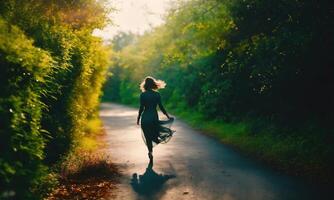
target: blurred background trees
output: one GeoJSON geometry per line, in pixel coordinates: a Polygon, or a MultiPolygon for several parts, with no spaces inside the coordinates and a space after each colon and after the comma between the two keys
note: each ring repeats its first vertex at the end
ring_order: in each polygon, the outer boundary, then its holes
{"type": "Polygon", "coordinates": [[[167,81],[167,88],[161,91],[164,100],[170,109],[202,114],[209,120],[222,120],[226,122],[246,123],[249,128],[249,136],[263,134],[265,138],[271,137],[280,140],[291,137],[298,138],[298,145],[289,150],[282,148],[281,152],[286,151],[286,157],[293,159],[301,156],[300,152],[314,160],[309,162],[310,168],[319,168],[334,165],[333,155],[334,133],[332,125],[334,121],[334,72],[332,51],[334,53],[334,20],[334,11],[328,0],[315,1],[311,0],[296,1],[282,0],[273,1],[261,0],[234,0],[230,1],[210,0],[209,1],[195,0],[191,1],[177,1],[166,17],[166,23],[150,32],[136,38],[132,44],[124,43],[123,48],[119,48],[119,42],[113,41],[114,45],[119,50],[111,68],[115,73],[108,81],[118,88],[110,91],[115,101],[137,105],[139,92],[138,85],[145,76],[150,75],[167,81]],[[322,159],[322,166],[317,162],[322,159]]]}
{"type": "Polygon", "coordinates": [[[195,1],[180,1],[168,14],[165,24],[140,37],[132,44],[125,42],[121,49],[119,40],[126,40],[126,34],[122,33],[113,42],[115,49],[120,52],[116,62],[123,67],[122,75],[114,76],[115,79],[123,76],[125,81],[136,84],[146,75],[150,74],[165,79],[170,83],[166,92],[183,94],[179,97],[186,102],[188,106],[195,106],[210,117],[222,117],[227,119],[242,118],[246,115],[251,114],[277,120],[294,121],[303,121],[316,118],[327,121],[333,117],[333,103],[334,97],[332,92],[334,84],[332,63],[333,59],[330,55],[333,49],[333,23],[330,19],[333,15],[333,11],[330,7],[329,1],[286,1],[282,0],[273,2],[257,0],[251,1],[236,0],[230,1],[195,1]],[[126,76],[131,73],[131,77],[126,76]]]}

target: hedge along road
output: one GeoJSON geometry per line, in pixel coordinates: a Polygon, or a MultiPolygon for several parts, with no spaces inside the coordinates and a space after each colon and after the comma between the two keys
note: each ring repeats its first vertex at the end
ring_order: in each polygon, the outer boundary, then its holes
{"type": "Polygon", "coordinates": [[[216,140],[201,133],[176,118],[173,128],[177,132],[168,144],[160,144],[154,148],[154,163],[149,163],[146,147],[142,139],[140,127],[136,124],[137,110],[123,105],[103,103],[100,108],[100,116],[107,131],[107,140],[109,145],[111,158],[120,168],[122,175],[121,182],[112,199],[122,199],[126,200],[137,199],[178,199],[246,200],[255,200],[326,199],[334,199],[331,188],[303,182],[298,178],[284,175],[244,156],[216,140]]]}

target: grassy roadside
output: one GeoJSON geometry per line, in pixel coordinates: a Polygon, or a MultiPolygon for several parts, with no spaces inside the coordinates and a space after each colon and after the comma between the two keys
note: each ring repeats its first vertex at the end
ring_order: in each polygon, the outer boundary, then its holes
{"type": "Polygon", "coordinates": [[[57,183],[53,190],[47,195],[46,200],[87,199],[99,199],[110,198],[113,196],[112,191],[116,188],[118,183],[119,173],[117,166],[114,165],[105,150],[106,143],[104,139],[105,135],[105,131],[101,128],[102,126],[100,119],[93,119],[87,123],[84,136],[78,137],[75,146],[72,150],[58,165],[56,171],[57,183]]]}
{"type": "Polygon", "coordinates": [[[166,106],[169,107],[169,111],[188,123],[193,127],[198,129],[211,136],[215,137],[223,143],[229,145],[238,150],[242,153],[268,164],[273,167],[292,175],[301,176],[308,179],[323,182],[333,181],[333,175],[330,162],[332,159],[333,146],[326,146],[324,143],[324,139],[315,134],[283,134],[272,133],[261,130],[263,132],[255,133],[251,128],[251,122],[228,123],[222,120],[209,120],[198,112],[181,108],[177,109],[170,106],[166,106]]]}

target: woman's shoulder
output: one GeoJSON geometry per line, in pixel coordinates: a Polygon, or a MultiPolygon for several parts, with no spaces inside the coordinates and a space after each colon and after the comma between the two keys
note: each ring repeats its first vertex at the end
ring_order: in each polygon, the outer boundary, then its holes
{"type": "Polygon", "coordinates": [[[149,91],[145,91],[140,94],[140,97],[160,97],[160,93],[156,91],[150,90],[149,91]]]}
{"type": "Polygon", "coordinates": [[[155,91],[145,91],[141,93],[140,96],[146,96],[151,94],[153,94],[151,93],[155,91]]]}
{"type": "Polygon", "coordinates": [[[160,95],[161,94],[157,91],[153,90],[147,90],[143,92],[142,91],[141,95],[150,94],[160,95]]]}
{"type": "Polygon", "coordinates": [[[160,93],[157,91],[152,90],[152,93],[156,96],[160,96],[160,93]]]}

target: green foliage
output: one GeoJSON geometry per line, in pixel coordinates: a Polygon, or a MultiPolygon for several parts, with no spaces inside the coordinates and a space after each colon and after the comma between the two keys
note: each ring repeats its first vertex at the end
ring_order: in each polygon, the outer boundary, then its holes
{"type": "MultiPolygon", "coordinates": [[[[179,110],[200,112],[207,120],[221,120],[234,123],[246,121],[249,125],[249,145],[252,137],[256,141],[266,143],[266,137],[271,138],[270,134],[279,135],[273,139],[277,144],[294,143],[293,139],[289,142],[282,138],[296,138],[296,142],[304,140],[313,141],[308,135],[316,135],[316,146],[318,153],[323,155],[322,162],[334,167],[334,161],[332,155],[334,148],[321,148],[322,144],[334,146],[334,130],[331,124],[334,119],[334,78],[333,57],[330,52],[334,52],[334,23],[329,1],[292,1],[280,0],[276,1],[254,0],[249,1],[241,0],[226,1],[210,0],[206,1],[195,0],[191,1],[177,1],[166,17],[166,23],[141,36],[136,36],[135,42],[122,43],[114,41],[118,46],[118,57],[113,62],[114,69],[118,70],[110,79],[110,83],[118,85],[112,100],[127,103],[138,104],[135,94],[140,93],[138,85],[145,76],[150,75],[167,81],[167,88],[161,91],[165,102],[172,108],[179,110]],[[257,140],[255,135],[260,133],[264,136],[257,140]],[[125,44],[120,49],[119,44],[125,44]]],[[[298,144],[288,146],[289,151],[306,152],[298,144]]],[[[304,168],[311,168],[305,157],[304,168]]],[[[118,40],[125,39],[124,35],[119,35],[118,40]]],[[[279,155],[279,147],[275,144],[276,151],[279,155]]],[[[323,168],[331,169],[322,163],[323,168]]],[[[265,150],[259,153],[265,155],[265,150]]]]}
{"type": "Polygon", "coordinates": [[[15,186],[21,191],[30,183],[31,179],[39,173],[41,162],[44,156],[45,137],[40,124],[42,113],[44,106],[40,99],[43,94],[43,88],[41,87],[47,74],[53,66],[53,61],[48,52],[33,46],[32,40],[29,40],[19,28],[11,25],[4,20],[0,18],[0,33],[1,87],[0,103],[1,123],[0,135],[1,139],[0,164],[1,188],[8,189],[15,186]]]}
{"type": "Polygon", "coordinates": [[[1,121],[0,134],[0,198],[30,199],[42,195],[37,191],[40,186],[37,182],[53,185],[53,181],[49,184],[44,181],[49,173],[48,166],[58,161],[61,156],[66,154],[86,130],[87,121],[96,117],[100,91],[105,79],[107,71],[109,51],[104,47],[99,39],[92,36],[92,31],[96,28],[104,26],[106,13],[102,4],[94,0],[74,1],[45,1],[41,0],[21,1],[9,0],[0,2],[0,63],[1,67],[0,80],[0,117],[1,121]]]}

